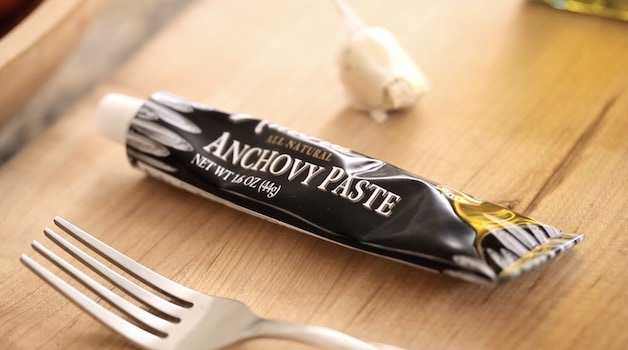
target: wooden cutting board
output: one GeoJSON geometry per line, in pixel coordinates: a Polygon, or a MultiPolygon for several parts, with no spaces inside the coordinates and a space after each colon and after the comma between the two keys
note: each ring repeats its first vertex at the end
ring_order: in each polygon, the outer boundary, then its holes
{"type": "MultiPolygon", "coordinates": [[[[336,73],[335,57],[343,40],[343,23],[330,2],[271,0],[262,2],[209,0],[195,2],[102,84],[82,98],[57,124],[0,170],[0,281],[2,343],[9,348],[109,349],[132,348],[130,344],[85,315],[24,268],[17,259],[34,240],[46,241],[40,231],[57,215],[64,216],[126,254],[170,278],[202,292],[240,299],[261,315],[331,327],[364,339],[412,349],[619,349],[628,346],[627,266],[628,188],[628,25],[623,22],[567,13],[525,1],[350,1],[367,22],[390,28],[433,83],[431,91],[412,110],[392,115],[387,122],[378,124],[349,107],[336,73]],[[93,114],[100,97],[111,91],[144,97],[163,89],[228,111],[248,113],[378,158],[415,173],[509,207],[568,232],[585,232],[587,240],[556,259],[510,282],[494,288],[471,284],[344,248],[245,214],[150,179],[127,163],[124,148],[98,135],[93,127],[93,114]]],[[[254,340],[232,347],[236,349],[296,349],[296,344],[274,340],[254,340]]]]}

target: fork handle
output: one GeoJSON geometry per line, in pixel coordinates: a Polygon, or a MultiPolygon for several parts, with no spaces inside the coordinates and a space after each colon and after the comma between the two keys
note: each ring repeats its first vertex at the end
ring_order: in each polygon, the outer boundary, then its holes
{"type": "Polygon", "coordinates": [[[270,337],[287,339],[301,342],[327,349],[342,350],[365,350],[400,349],[387,345],[377,346],[355,338],[343,333],[329,328],[285,321],[261,319],[255,326],[253,330],[254,334],[253,337],[270,337]]]}

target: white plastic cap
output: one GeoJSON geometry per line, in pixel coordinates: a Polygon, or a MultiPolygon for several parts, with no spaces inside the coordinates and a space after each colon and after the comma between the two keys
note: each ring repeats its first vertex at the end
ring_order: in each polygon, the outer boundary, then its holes
{"type": "Polygon", "coordinates": [[[128,131],[130,127],[131,121],[145,101],[144,100],[116,93],[111,93],[104,96],[101,100],[97,108],[95,115],[95,119],[96,129],[102,134],[122,144],[125,144],[128,131]]]}

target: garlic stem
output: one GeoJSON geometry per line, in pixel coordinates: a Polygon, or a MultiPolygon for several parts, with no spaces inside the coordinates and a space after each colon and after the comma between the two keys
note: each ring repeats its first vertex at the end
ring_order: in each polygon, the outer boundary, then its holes
{"type": "Polygon", "coordinates": [[[366,25],[363,20],[359,17],[351,7],[347,5],[345,1],[341,0],[334,0],[335,5],[342,16],[347,26],[351,32],[353,32],[364,28],[366,25]]]}

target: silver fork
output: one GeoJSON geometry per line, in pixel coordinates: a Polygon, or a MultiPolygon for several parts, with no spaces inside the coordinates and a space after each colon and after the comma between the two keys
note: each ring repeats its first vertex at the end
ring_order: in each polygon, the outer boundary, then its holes
{"type": "Polygon", "coordinates": [[[248,339],[259,337],[283,338],[331,349],[399,349],[388,345],[367,343],[332,329],[290,322],[264,319],[257,316],[243,303],[236,300],[203,294],[179,284],[160,275],[110,247],[62,218],[55,217],[55,224],[83,244],[122,270],[163,294],[165,297],[146,289],[98,261],[50,229],[45,227],[44,233],[53,242],[108,281],[145,306],[141,307],[117,294],[90,277],[36,241],[31,244],[35,250],[119,311],[115,313],[84,294],[25,254],[20,257],[22,263],[67,298],[104,325],[139,346],[150,349],[216,349],[248,339]]]}

